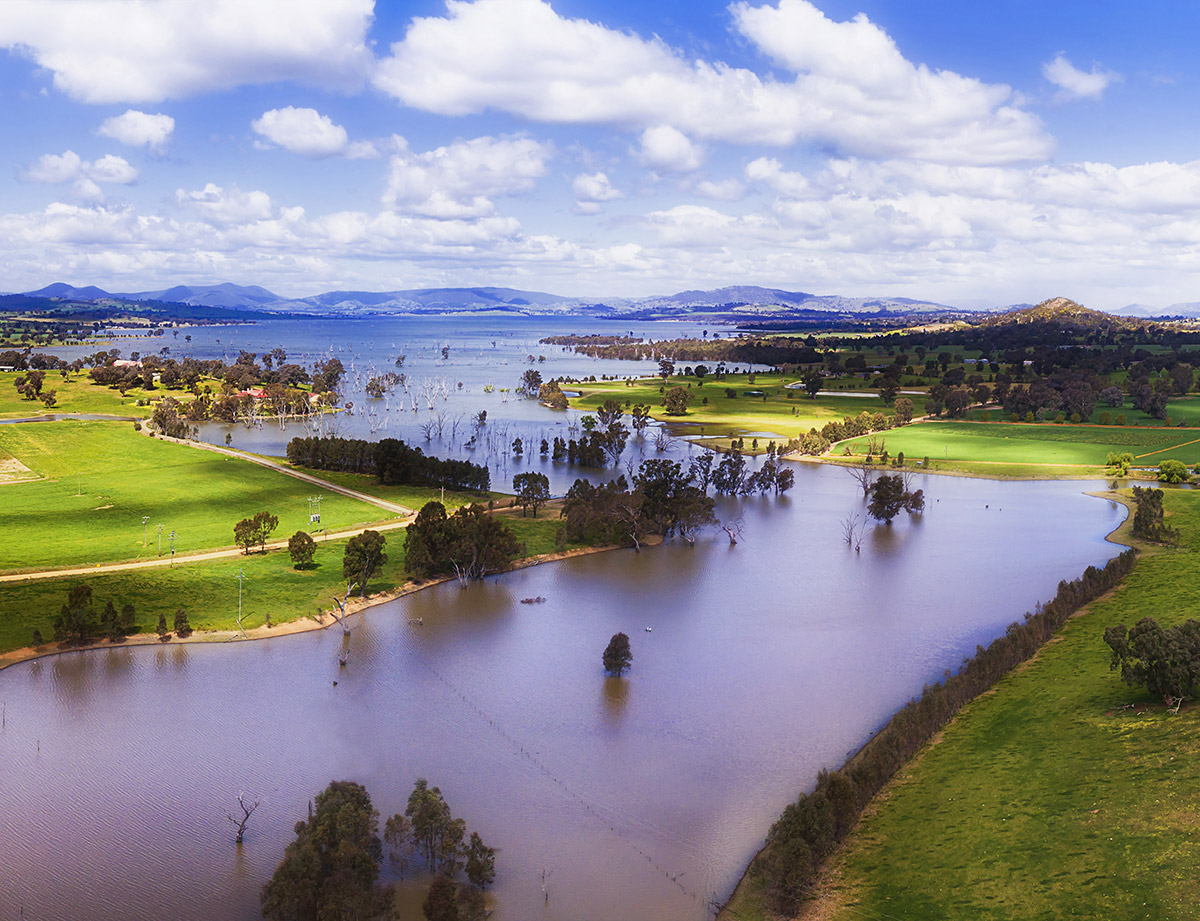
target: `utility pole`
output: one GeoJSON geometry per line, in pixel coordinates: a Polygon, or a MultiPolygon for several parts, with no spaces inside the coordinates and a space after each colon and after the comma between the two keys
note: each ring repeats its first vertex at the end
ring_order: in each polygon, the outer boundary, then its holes
{"type": "Polygon", "coordinates": [[[158,543],[158,556],[161,557],[162,547],[161,548],[163,527],[162,523],[157,525],[158,543]]]}
{"type": "Polygon", "coordinates": [[[150,516],[143,516],[142,519],[144,530],[144,540],[143,544],[144,548],[148,546],[147,527],[150,516]]]}
{"type": "Polygon", "coordinates": [[[77,496],[82,495],[81,488],[81,473],[77,473],[77,496]]]}
{"type": "Polygon", "coordinates": [[[172,530],[169,535],[171,559],[171,565],[173,568],[173,563],[175,552],[175,542],[177,535],[175,530],[172,530]]]}

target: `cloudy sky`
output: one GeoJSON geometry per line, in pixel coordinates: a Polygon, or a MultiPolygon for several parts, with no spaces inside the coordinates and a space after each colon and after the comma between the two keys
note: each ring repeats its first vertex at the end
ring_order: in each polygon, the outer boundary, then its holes
{"type": "Polygon", "coordinates": [[[1165,2],[893,0],[614,0],[414,0],[4,0],[0,5],[0,159],[0,290],[27,290],[58,280],[133,292],[179,283],[256,283],[295,297],[327,290],[494,284],[588,296],[664,294],[683,288],[759,283],[819,293],[910,296],[970,306],[1033,302],[1061,293],[1099,308],[1200,300],[1200,66],[1194,53],[1200,6],[1165,2]]]}

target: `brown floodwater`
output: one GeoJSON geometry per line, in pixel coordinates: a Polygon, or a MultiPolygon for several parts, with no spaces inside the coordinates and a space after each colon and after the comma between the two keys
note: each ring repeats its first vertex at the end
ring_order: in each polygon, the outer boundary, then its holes
{"type": "MultiPolygon", "coordinates": [[[[440,786],[455,814],[499,849],[495,921],[699,921],[729,892],[780,810],[824,768],[836,766],[902,703],[1084,568],[1116,554],[1102,537],[1123,519],[1124,509],[1081,493],[1095,484],[926,478],[927,513],[870,531],[857,555],[840,540],[840,520],[863,507],[858,487],[840,470],[800,466],[795,490],[782,500],[742,502],[743,540],[733,548],[720,531],[691,547],[671,543],[645,552],[617,551],[511,573],[467,588],[447,584],[385,605],[355,619],[347,668],[338,666],[343,637],[335,630],[254,643],[110,650],[53,657],[0,671],[0,919],[254,919],[260,894],[310,797],[335,778],[364,782],[383,816],[400,811],[417,776],[440,786]],[[600,652],[618,629],[632,637],[633,670],[620,681],[601,674],[600,652]],[[226,817],[240,791],[263,801],[239,850],[226,817]]],[[[417,919],[421,892],[410,884],[404,898],[417,919]]]]}

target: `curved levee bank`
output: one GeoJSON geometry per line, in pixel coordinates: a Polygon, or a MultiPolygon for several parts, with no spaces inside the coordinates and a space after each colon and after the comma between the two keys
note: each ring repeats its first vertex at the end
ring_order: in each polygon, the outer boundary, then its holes
{"type": "MultiPolygon", "coordinates": [[[[886,781],[861,804],[847,833],[817,867],[811,887],[814,896],[800,903],[794,917],[806,921],[827,921],[838,908],[835,882],[841,878],[840,856],[856,841],[860,820],[874,804],[887,799],[905,771],[919,762],[930,746],[938,742],[972,700],[991,692],[1003,677],[1020,672],[1036,659],[1043,645],[1054,640],[1068,621],[1084,615],[1094,603],[1110,596],[1134,567],[1131,558],[1113,584],[1072,611],[1029,656],[998,675],[983,688],[955,709],[948,719],[893,771],[886,781]]],[[[761,884],[753,873],[772,845],[766,843],[756,852],[727,900],[717,912],[716,921],[754,921],[793,916],[770,911],[764,904],[761,884]]],[[[1161,546],[1140,541],[1132,535],[1133,504],[1130,498],[1114,490],[1085,493],[1090,496],[1118,503],[1126,508],[1127,514],[1123,521],[1105,536],[1106,541],[1128,548],[1127,552],[1149,557],[1162,550],[1161,546]]],[[[868,750],[912,704],[901,708],[875,733],[848,757],[835,773],[849,775],[868,755],[868,750]]],[[[967,662],[978,662],[979,653],[967,662]]],[[[809,462],[823,463],[819,459],[813,458],[809,462]]],[[[1128,559],[1124,553],[1117,560],[1128,559]]],[[[965,662],[960,674],[968,667],[965,662]]]]}

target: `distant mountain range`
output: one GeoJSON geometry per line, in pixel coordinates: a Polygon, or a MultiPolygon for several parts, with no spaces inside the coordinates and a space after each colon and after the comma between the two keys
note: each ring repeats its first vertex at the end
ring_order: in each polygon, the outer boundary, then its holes
{"type": "Polygon", "coordinates": [[[906,298],[857,298],[834,295],[820,295],[754,286],[730,286],[708,291],[690,290],[667,296],[636,298],[579,298],[501,287],[407,289],[387,292],[334,291],[303,298],[284,298],[262,287],[225,284],[201,286],[181,285],[161,290],[137,292],[107,292],[95,286],[78,287],[60,282],[26,293],[30,296],[91,301],[116,300],[179,303],[193,306],[235,308],[276,313],[319,315],[441,314],[467,312],[503,312],[516,314],[671,317],[682,317],[694,314],[727,316],[732,319],[779,319],[798,312],[854,314],[899,314],[959,312],[956,307],[906,298]]]}
{"type": "MultiPolygon", "coordinates": [[[[446,314],[470,312],[499,312],[523,315],[566,315],[615,316],[634,318],[682,318],[695,315],[733,321],[784,320],[792,316],[830,313],[842,315],[984,313],[1018,310],[1032,305],[1018,304],[973,311],[931,301],[899,297],[850,297],[839,295],[822,295],[757,286],[730,286],[709,290],[688,290],[665,296],[589,299],[502,287],[422,288],[380,292],[358,291],[333,291],[302,298],[286,298],[257,285],[245,286],[228,283],[212,285],[180,285],[160,290],[125,293],[108,292],[95,286],[78,287],[59,282],[24,294],[31,296],[86,301],[121,301],[179,303],[191,306],[319,316],[446,314]]],[[[1200,317],[1200,302],[1176,303],[1163,308],[1132,304],[1106,312],[1126,317],[1200,317]]]]}

